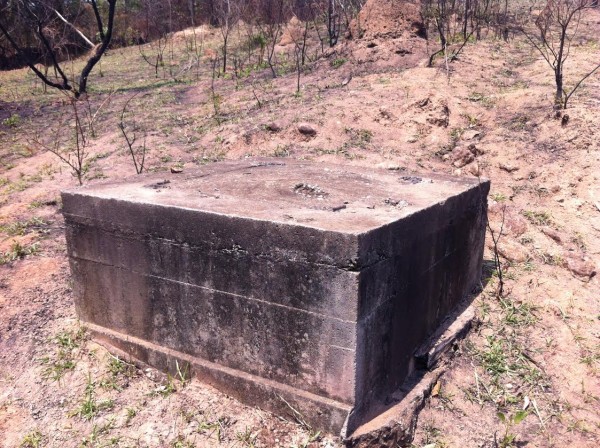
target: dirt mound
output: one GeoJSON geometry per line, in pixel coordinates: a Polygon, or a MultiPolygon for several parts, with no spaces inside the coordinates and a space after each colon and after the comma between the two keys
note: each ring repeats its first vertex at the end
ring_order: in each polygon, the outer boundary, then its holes
{"type": "Polygon", "coordinates": [[[351,24],[350,29],[353,38],[363,38],[367,39],[380,38],[394,39],[398,38],[425,37],[426,32],[421,13],[421,2],[418,0],[404,1],[400,0],[367,0],[358,16],[351,24]]]}
{"type": "Polygon", "coordinates": [[[348,38],[354,43],[350,45],[353,60],[361,66],[367,67],[371,70],[384,70],[390,68],[409,68],[419,65],[427,55],[426,46],[426,32],[421,13],[421,4],[420,0],[403,1],[399,0],[367,0],[357,18],[351,22],[348,38]]]}
{"type": "Polygon", "coordinates": [[[304,23],[299,20],[296,16],[292,16],[292,17],[289,21],[284,28],[281,39],[279,43],[280,46],[285,46],[298,42],[302,39],[304,28],[304,23]]]}

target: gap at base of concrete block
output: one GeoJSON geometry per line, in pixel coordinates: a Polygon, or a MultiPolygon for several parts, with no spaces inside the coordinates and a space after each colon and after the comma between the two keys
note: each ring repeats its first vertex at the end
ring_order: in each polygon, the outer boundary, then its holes
{"type": "Polygon", "coordinates": [[[373,448],[378,447],[401,448],[411,446],[420,413],[435,386],[447,369],[448,364],[444,362],[444,356],[448,354],[448,350],[467,335],[472,326],[475,319],[475,314],[472,306],[461,308],[446,320],[440,328],[428,341],[429,345],[424,345],[414,353],[417,366],[421,366],[410,375],[400,389],[390,397],[388,406],[382,405],[381,413],[371,420],[358,428],[348,437],[344,441],[347,448],[373,448]]]}

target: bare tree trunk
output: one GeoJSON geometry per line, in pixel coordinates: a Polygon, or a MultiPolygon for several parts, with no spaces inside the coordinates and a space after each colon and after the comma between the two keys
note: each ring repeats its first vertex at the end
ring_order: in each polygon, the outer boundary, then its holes
{"type": "Polygon", "coordinates": [[[328,13],[327,17],[328,21],[328,29],[329,43],[332,48],[337,42],[339,29],[338,31],[337,26],[337,22],[336,24],[337,16],[335,10],[335,0],[328,0],[328,13]]]}
{"type": "Polygon", "coordinates": [[[190,16],[191,22],[190,22],[192,27],[195,27],[195,25],[196,9],[195,0],[189,0],[189,4],[190,16]]]}
{"type": "Polygon", "coordinates": [[[471,4],[470,0],[465,0],[464,14],[463,23],[463,36],[464,40],[467,40],[467,34],[468,22],[471,5],[471,4]]]}
{"type": "MultiPolygon", "coordinates": [[[[98,29],[98,33],[101,38],[102,42],[93,49],[90,56],[80,74],[79,83],[79,87],[74,87],[69,81],[58,61],[58,50],[52,46],[44,32],[44,28],[48,24],[47,20],[36,17],[34,30],[48,53],[48,56],[56,72],[61,76],[59,82],[51,80],[47,76],[47,72],[43,73],[35,67],[34,62],[29,58],[25,61],[29,67],[43,83],[54,88],[72,93],[76,99],[86,93],[88,77],[95,65],[98,63],[110,44],[114,25],[114,19],[117,0],[107,0],[109,6],[108,13],[108,20],[106,28],[105,28],[95,0],[89,0],[94,12],[96,18],[98,29]]],[[[17,53],[25,54],[6,27],[2,23],[4,16],[0,17],[0,34],[2,34],[17,53]]],[[[51,10],[58,14],[57,10],[51,10]]]]}
{"type": "Polygon", "coordinates": [[[561,108],[563,105],[563,96],[564,92],[563,85],[563,65],[565,57],[564,56],[564,48],[567,36],[567,27],[562,25],[559,46],[555,69],[555,80],[556,86],[555,103],[556,107],[561,108]]]}
{"type": "Polygon", "coordinates": [[[564,92],[563,85],[563,77],[562,68],[558,65],[555,71],[555,82],[556,84],[555,103],[558,108],[562,105],[564,92]]]}
{"type": "Polygon", "coordinates": [[[222,71],[224,75],[226,73],[227,65],[227,53],[228,35],[228,31],[223,37],[223,48],[222,52],[223,60],[222,71]]]}
{"type": "Polygon", "coordinates": [[[83,69],[81,73],[78,92],[74,92],[77,98],[83,93],[87,93],[87,81],[90,73],[107,49],[111,41],[114,24],[114,18],[117,0],[108,0],[109,4],[108,21],[105,35],[102,43],[94,52],[83,69]]]}

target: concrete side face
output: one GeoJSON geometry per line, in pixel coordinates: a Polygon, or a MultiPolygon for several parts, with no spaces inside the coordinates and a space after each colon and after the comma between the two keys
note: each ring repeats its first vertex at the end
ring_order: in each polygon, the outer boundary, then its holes
{"type": "Polygon", "coordinates": [[[357,335],[357,358],[356,405],[349,422],[349,431],[372,417],[398,388],[411,371],[414,351],[438,326],[450,312],[480,281],[485,234],[488,182],[403,220],[371,233],[362,240],[359,261],[368,266],[360,271],[360,299],[357,335]]]}
{"type": "MultiPolygon", "coordinates": [[[[270,223],[251,221],[254,232],[244,232],[246,223],[236,225],[238,232],[225,237],[225,231],[234,227],[230,217],[213,216],[209,226],[204,213],[188,214],[186,223],[173,223],[153,210],[144,214],[142,209],[138,219],[147,232],[122,225],[119,219],[110,223],[66,213],[67,233],[72,270],[78,290],[76,296],[79,315],[85,321],[208,361],[282,383],[345,403],[353,403],[355,327],[359,275],[331,265],[312,262],[313,258],[333,260],[315,250],[313,254],[287,250],[285,246],[305,229],[268,229],[270,223]],[[176,239],[157,238],[178,225],[187,227],[191,236],[186,240],[186,232],[168,234],[176,239]],[[254,240],[247,234],[262,233],[262,238],[254,240]],[[277,238],[269,240],[269,236],[277,233],[277,238]],[[262,232],[255,228],[265,226],[262,232]]],[[[307,247],[330,248],[332,254],[349,253],[356,249],[345,247],[347,236],[313,231],[307,247]]],[[[111,204],[112,216],[120,217],[133,215],[126,201],[111,204]]],[[[87,197],[69,199],[87,202],[87,197]]]]}

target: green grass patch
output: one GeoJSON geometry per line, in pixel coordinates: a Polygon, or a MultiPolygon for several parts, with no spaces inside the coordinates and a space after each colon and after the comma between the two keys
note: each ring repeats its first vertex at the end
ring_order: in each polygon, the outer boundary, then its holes
{"type": "Polygon", "coordinates": [[[552,219],[551,215],[547,212],[543,211],[540,212],[536,211],[526,210],[522,212],[522,213],[525,218],[529,220],[532,224],[539,225],[549,225],[552,223],[552,219]]]}
{"type": "Polygon", "coordinates": [[[112,409],[114,406],[114,401],[110,399],[100,401],[96,399],[95,389],[96,385],[92,378],[90,373],[88,377],[85,390],[84,397],[78,408],[70,413],[70,417],[76,416],[84,420],[90,421],[98,414],[102,411],[112,409]]]}
{"type": "Polygon", "coordinates": [[[54,343],[55,349],[51,355],[41,358],[40,361],[44,367],[42,374],[42,378],[57,381],[61,379],[67,371],[74,369],[77,363],[76,359],[79,353],[80,346],[89,338],[86,327],[80,327],[75,330],[67,330],[57,333],[52,340],[54,343]]]}
{"type": "Polygon", "coordinates": [[[19,241],[14,241],[8,251],[4,253],[0,253],[0,265],[2,265],[10,263],[26,257],[34,255],[40,253],[40,244],[36,242],[30,245],[22,245],[19,241]]]}
{"type": "Polygon", "coordinates": [[[34,430],[25,435],[18,448],[38,448],[42,446],[43,434],[38,430],[34,430]]]}
{"type": "Polygon", "coordinates": [[[27,220],[21,221],[17,221],[10,223],[0,225],[0,232],[4,233],[9,236],[21,236],[26,234],[33,230],[43,230],[50,223],[38,217],[34,217],[27,220]]]}
{"type": "Polygon", "coordinates": [[[17,114],[12,114],[11,116],[3,120],[2,123],[3,125],[11,127],[16,127],[21,121],[21,117],[17,114]]]}

